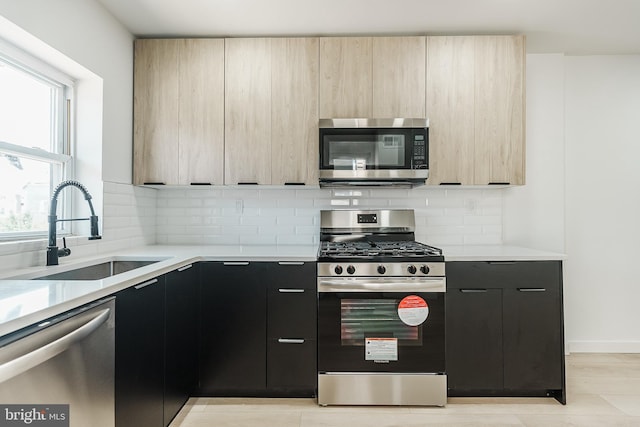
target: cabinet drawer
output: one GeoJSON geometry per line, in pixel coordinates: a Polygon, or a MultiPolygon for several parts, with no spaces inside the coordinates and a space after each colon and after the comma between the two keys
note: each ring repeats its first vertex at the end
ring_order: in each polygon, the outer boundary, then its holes
{"type": "Polygon", "coordinates": [[[312,396],[315,392],[317,381],[317,368],[316,355],[317,345],[315,340],[307,340],[291,338],[287,339],[269,339],[267,346],[267,386],[269,390],[277,392],[288,392],[295,391],[302,392],[299,396],[312,396]]]}
{"type": "Polygon", "coordinates": [[[558,292],[562,276],[560,261],[508,261],[492,262],[488,261],[474,262],[462,261],[458,262],[446,262],[447,283],[448,289],[507,289],[530,288],[535,289],[544,288],[550,291],[558,292]]]}
{"type": "Polygon", "coordinates": [[[308,289],[316,291],[316,262],[278,262],[268,264],[269,290],[288,289],[308,289]]]}
{"type": "Polygon", "coordinates": [[[284,337],[297,337],[309,339],[315,339],[317,327],[316,313],[317,307],[317,295],[315,289],[311,290],[302,288],[279,288],[275,289],[270,289],[268,293],[267,324],[267,334],[268,338],[278,339],[284,337]]]}

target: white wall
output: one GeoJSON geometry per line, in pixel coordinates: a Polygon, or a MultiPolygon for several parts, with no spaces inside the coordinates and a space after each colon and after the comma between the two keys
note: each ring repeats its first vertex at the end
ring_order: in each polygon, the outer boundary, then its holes
{"type": "Polygon", "coordinates": [[[570,351],[627,351],[640,352],[640,311],[637,303],[640,299],[640,280],[637,267],[640,251],[640,55],[618,56],[567,57],[565,87],[566,183],[566,247],[569,258],[566,264],[567,283],[565,287],[567,303],[566,316],[567,333],[570,351]]]}
{"type": "MultiPolygon", "coordinates": [[[[103,119],[102,123],[92,123],[92,126],[102,126],[101,141],[78,140],[79,145],[98,147],[102,146],[102,178],[106,181],[125,183],[132,183],[132,148],[133,36],[97,2],[93,0],[0,0],[0,15],[61,54],[57,56],[34,43],[30,48],[37,54],[44,55],[58,62],[57,66],[75,77],[82,79],[84,75],[79,75],[69,63],[73,61],[98,76],[102,80],[104,97],[101,105],[93,107],[99,108],[103,119]],[[59,56],[67,57],[71,60],[66,62],[59,56]]],[[[101,158],[94,153],[93,158],[101,158]]]]}
{"type": "Polygon", "coordinates": [[[504,243],[561,253],[565,252],[564,222],[565,178],[564,115],[564,54],[531,54],[527,56],[526,109],[526,186],[505,189],[504,243]]]}

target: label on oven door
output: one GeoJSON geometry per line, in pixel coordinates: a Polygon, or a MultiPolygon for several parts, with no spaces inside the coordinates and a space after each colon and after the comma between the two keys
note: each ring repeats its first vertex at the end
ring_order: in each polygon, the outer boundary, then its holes
{"type": "Polygon", "coordinates": [[[401,300],[398,306],[398,316],[402,322],[410,326],[418,326],[425,322],[429,313],[429,308],[427,302],[419,296],[415,295],[409,295],[401,300]]]}
{"type": "Polygon", "coordinates": [[[397,338],[365,338],[365,360],[371,360],[379,363],[398,360],[398,349],[397,338]]]}

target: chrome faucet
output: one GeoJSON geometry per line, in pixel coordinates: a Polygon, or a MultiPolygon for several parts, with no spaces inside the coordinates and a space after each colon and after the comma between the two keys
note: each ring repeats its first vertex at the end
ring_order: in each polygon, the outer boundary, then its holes
{"type": "Polygon", "coordinates": [[[91,224],[91,235],[88,240],[93,240],[102,239],[98,232],[98,218],[95,213],[91,200],[91,196],[86,188],[78,182],[70,180],[61,182],[55,189],[51,200],[50,211],[48,218],[49,224],[49,233],[48,237],[49,243],[47,247],[47,266],[58,265],[58,258],[70,255],[71,251],[66,246],[66,240],[62,249],[58,249],[56,242],[56,222],[71,221],[90,220],[91,224]],[[62,219],[57,219],[56,213],[57,207],[57,199],[60,191],[68,186],[73,186],[79,189],[83,194],[89,205],[91,216],[88,218],[62,219]]]}

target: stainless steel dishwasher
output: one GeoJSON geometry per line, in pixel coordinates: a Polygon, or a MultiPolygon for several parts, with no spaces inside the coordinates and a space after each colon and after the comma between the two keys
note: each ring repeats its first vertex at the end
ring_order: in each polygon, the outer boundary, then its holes
{"type": "MultiPolygon", "coordinates": [[[[115,298],[108,298],[61,315],[13,334],[0,340],[0,405],[19,404],[26,413],[46,405],[69,405],[68,425],[72,427],[111,427],[115,426],[114,405],[114,390],[115,298]]],[[[1,420],[5,413],[2,409],[1,420]]]]}

